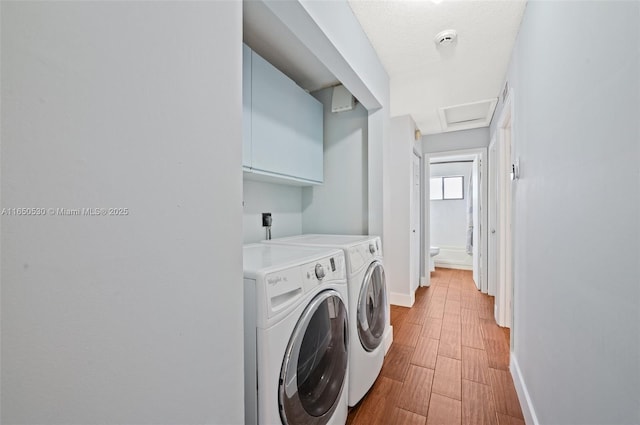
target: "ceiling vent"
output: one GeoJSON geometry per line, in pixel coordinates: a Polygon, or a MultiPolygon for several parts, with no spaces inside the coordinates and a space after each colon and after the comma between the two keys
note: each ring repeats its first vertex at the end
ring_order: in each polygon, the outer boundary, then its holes
{"type": "Polygon", "coordinates": [[[441,125],[444,132],[484,127],[489,126],[497,103],[497,98],[464,104],[439,108],[439,113],[441,125]]]}

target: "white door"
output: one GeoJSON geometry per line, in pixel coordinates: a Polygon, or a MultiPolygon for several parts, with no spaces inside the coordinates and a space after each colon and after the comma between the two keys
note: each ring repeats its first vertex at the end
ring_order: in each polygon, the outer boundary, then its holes
{"type": "Polygon", "coordinates": [[[496,176],[496,251],[497,255],[496,264],[496,283],[495,316],[497,325],[512,328],[513,308],[512,300],[513,296],[512,229],[512,185],[510,180],[512,132],[511,127],[512,118],[511,113],[511,97],[506,100],[501,117],[498,122],[496,154],[496,163],[493,169],[497,171],[496,176]]]}
{"type": "Polygon", "coordinates": [[[489,148],[488,205],[488,221],[489,225],[488,234],[489,241],[488,248],[488,280],[487,293],[495,297],[498,277],[497,270],[498,245],[497,236],[497,228],[498,222],[497,217],[498,189],[498,160],[496,139],[494,137],[491,142],[489,148]]]}
{"type": "Polygon", "coordinates": [[[472,183],[471,192],[473,225],[472,238],[472,244],[473,278],[476,285],[477,289],[481,289],[481,278],[482,274],[481,267],[481,249],[480,251],[481,242],[480,238],[481,222],[480,185],[481,180],[480,167],[480,161],[478,155],[475,156],[472,166],[472,183]]]}
{"type": "Polygon", "coordinates": [[[412,187],[410,220],[411,226],[410,242],[411,246],[410,256],[411,290],[415,291],[419,285],[420,277],[420,190],[420,157],[414,153],[412,163],[412,187]]]}
{"type": "Polygon", "coordinates": [[[504,126],[500,131],[499,160],[501,164],[499,179],[500,186],[499,199],[499,238],[499,283],[496,300],[496,319],[499,326],[511,328],[512,322],[513,273],[512,262],[512,213],[511,194],[512,188],[510,179],[511,153],[511,135],[510,116],[508,115],[504,126]]]}

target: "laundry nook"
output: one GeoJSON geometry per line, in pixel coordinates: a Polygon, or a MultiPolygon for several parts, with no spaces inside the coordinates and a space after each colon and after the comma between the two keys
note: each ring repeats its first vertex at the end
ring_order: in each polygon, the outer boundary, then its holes
{"type": "Polygon", "coordinates": [[[339,0],[35,1],[3,0],[0,9],[0,424],[326,425],[441,425],[640,424],[640,319],[640,0],[339,0]]]}

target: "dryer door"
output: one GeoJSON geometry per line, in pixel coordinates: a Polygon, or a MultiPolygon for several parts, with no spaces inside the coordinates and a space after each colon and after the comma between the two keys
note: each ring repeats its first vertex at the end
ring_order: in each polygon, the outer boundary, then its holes
{"type": "Polygon", "coordinates": [[[301,315],[288,344],[281,370],[279,384],[279,408],[281,418],[284,424],[304,424],[321,425],[327,423],[338,405],[339,400],[346,378],[348,358],[348,319],[347,310],[339,293],[334,290],[327,290],[318,294],[309,304],[301,315]]]}
{"type": "Polygon", "coordinates": [[[383,339],[383,335],[386,325],[387,298],[384,268],[380,261],[374,261],[370,265],[365,275],[361,288],[358,300],[357,319],[357,328],[360,341],[364,349],[368,351],[373,351],[380,345],[383,339]]]}

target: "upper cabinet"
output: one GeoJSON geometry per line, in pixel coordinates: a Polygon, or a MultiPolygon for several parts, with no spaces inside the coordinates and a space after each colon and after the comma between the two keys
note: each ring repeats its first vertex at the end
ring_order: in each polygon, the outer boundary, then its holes
{"type": "Polygon", "coordinates": [[[251,107],[252,92],[251,75],[251,63],[252,53],[253,53],[249,47],[243,44],[243,77],[242,81],[243,97],[243,152],[242,156],[243,160],[243,169],[251,169],[251,151],[252,143],[251,124],[252,120],[251,107]]]}
{"type": "Polygon", "coordinates": [[[269,63],[244,45],[243,58],[243,93],[244,111],[243,166],[246,171],[280,179],[283,183],[306,184],[320,184],[323,180],[323,105],[269,63]]]}

